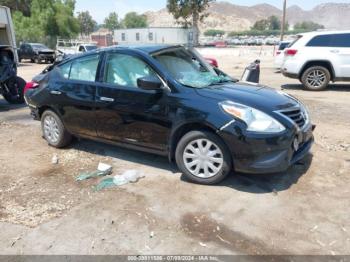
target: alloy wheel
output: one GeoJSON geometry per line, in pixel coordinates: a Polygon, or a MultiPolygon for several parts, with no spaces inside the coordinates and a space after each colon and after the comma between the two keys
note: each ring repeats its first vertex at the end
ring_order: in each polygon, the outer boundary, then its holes
{"type": "Polygon", "coordinates": [[[315,88],[319,88],[323,86],[325,83],[327,78],[325,72],[324,72],[320,70],[312,70],[307,76],[306,80],[309,85],[315,88]]]}
{"type": "Polygon", "coordinates": [[[60,133],[57,121],[56,120],[53,116],[49,115],[45,117],[44,122],[44,134],[46,138],[47,139],[48,139],[50,143],[57,143],[59,139],[60,135],[60,133]]]}
{"type": "Polygon", "coordinates": [[[183,158],[186,169],[193,175],[200,178],[211,178],[217,175],[221,170],[223,166],[224,161],[223,154],[218,145],[207,139],[199,139],[191,142],[186,146],[183,154],[183,158]]]}

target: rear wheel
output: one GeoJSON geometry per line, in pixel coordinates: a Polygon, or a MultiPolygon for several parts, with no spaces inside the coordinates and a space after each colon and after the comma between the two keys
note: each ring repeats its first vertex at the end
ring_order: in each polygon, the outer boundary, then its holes
{"type": "Polygon", "coordinates": [[[209,185],[218,183],[225,179],[232,169],[232,164],[230,152],[218,136],[212,133],[204,131],[191,131],[184,136],[179,142],[176,151],[176,161],[179,168],[188,179],[197,183],[209,185]]]}
{"type": "Polygon", "coordinates": [[[9,91],[8,93],[4,93],[3,95],[6,101],[12,104],[22,104],[25,102],[24,99],[24,90],[26,83],[22,78],[18,77],[13,77],[10,79],[5,83],[9,91]]]}
{"type": "Polygon", "coordinates": [[[315,91],[320,91],[326,89],[331,79],[330,71],[326,68],[321,66],[314,66],[312,67],[311,67],[306,70],[305,71],[302,76],[301,81],[306,89],[308,90],[315,91]]]}
{"type": "Polygon", "coordinates": [[[62,148],[67,146],[71,142],[72,138],[71,134],[66,130],[60,118],[56,113],[51,110],[46,110],[43,114],[41,118],[41,123],[43,135],[49,144],[50,145],[57,148],[62,148]]]}
{"type": "Polygon", "coordinates": [[[41,60],[37,57],[34,58],[34,63],[39,64],[40,64],[41,60]]]}

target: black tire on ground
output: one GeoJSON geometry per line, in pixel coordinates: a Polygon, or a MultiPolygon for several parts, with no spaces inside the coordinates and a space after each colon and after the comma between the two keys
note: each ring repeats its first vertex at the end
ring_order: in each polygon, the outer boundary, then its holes
{"type": "Polygon", "coordinates": [[[34,59],[30,59],[31,63],[35,63],[35,60],[34,59]]]}
{"type": "Polygon", "coordinates": [[[18,77],[13,77],[6,82],[6,84],[10,92],[10,93],[3,94],[4,97],[7,102],[13,104],[22,104],[25,102],[24,97],[24,90],[26,83],[22,78],[18,77]]]}
{"type": "Polygon", "coordinates": [[[216,135],[210,132],[204,131],[191,131],[183,136],[178,143],[175,154],[176,160],[177,165],[180,170],[190,181],[201,184],[207,185],[211,185],[216,184],[220,182],[226,178],[233,168],[231,155],[229,151],[223,141],[216,135]],[[199,139],[203,139],[208,140],[213,143],[221,150],[222,154],[222,166],[220,170],[216,175],[209,178],[202,178],[198,176],[193,175],[190,170],[186,168],[184,157],[184,155],[187,145],[199,139]]]}
{"type": "Polygon", "coordinates": [[[72,136],[65,128],[63,123],[60,118],[54,111],[50,110],[46,110],[42,115],[41,120],[41,124],[43,136],[50,146],[57,148],[63,148],[69,145],[72,140],[72,136]],[[52,142],[48,136],[44,129],[45,129],[45,121],[50,118],[52,118],[56,121],[58,133],[58,137],[57,141],[52,142]]]}
{"type": "Polygon", "coordinates": [[[19,63],[21,63],[22,59],[20,56],[18,59],[19,63]]]}
{"type": "Polygon", "coordinates": [[[306,69],[301,78],[301,82],[303,83],[305,89],[312,91],[321,91],[327,88],[329,83],[331,80],[331,75],[328,69],[324,67],[320,66],[313,66],[307,69],[306,69]],[[319,75],[318,81],[316,75],[319,75]],[[311,80],[316,78],[316,81],[311,80]]]}
{"type": "Polygon", "coordinates": [[[34,63],[39,64],[41,63],[41,60],[37,57],[34,58],[34,63]]]}

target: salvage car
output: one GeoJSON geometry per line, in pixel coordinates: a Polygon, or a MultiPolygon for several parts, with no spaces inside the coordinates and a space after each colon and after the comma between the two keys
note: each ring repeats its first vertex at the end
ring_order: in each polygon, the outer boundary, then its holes
{"type": "Polygon", "coordinates": [[[5,99],[7,101],[12,104],[20,104],[24,103],[24,99],[23,92],[26,82],[21,78],[17,76],[17,65],[15,60],[15,56],[10,46],[0,46],[0,93],[5,99]]]}
{"type": "Polygon", "coordinates": [[[193,49],[187,49],[181,46],[153,45],[155,46],[115,47],[103,49],[67,59],[52,67],[35,79],[34,88],[26,92],[25,97],[34,118],[41,121],[43,136],[51,146],[61,148],[69,145],[73,136],[90,139],[166,156],[172,161],[176,161],[178,167],[189,180],[203,184],[217,184],[232,172],[256,173],[272,173],[285,171],[292,165],[302,159],[309,151],[313,143],[313,127],[306,107],[294,97],[268,87],[238,82],[221,71],[211,66],[193,49]]]}
{"type": "Polygon", "coordinates": [[[43,61],[47,63],[48,62],[52,63],[56,60],[56,55],[54,50],[50,49],[44,45],[39,43],[26,43],[21,45],[19,50],[18,51],[19,62],[20,62],[24,59],[29,59],[32,63],[36,63],[38,64],[42,62],[43,61]]]}

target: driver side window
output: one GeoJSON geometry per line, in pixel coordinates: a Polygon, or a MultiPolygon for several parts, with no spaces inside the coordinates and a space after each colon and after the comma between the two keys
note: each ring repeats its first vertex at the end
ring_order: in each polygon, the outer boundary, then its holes
{"type": "Polygon", "coordinates": [[[115,54],[109,54],[107,58],[104,79],[104,83],[114,84],[120,86],[134,87],[136,88],[138,87],[137,83],[137,79],[144,77],[152,76],[153,77],[157,77],[157,75],[149,65],[140,59],[136,57],[130,55],[114,53],[115,54]]]}

